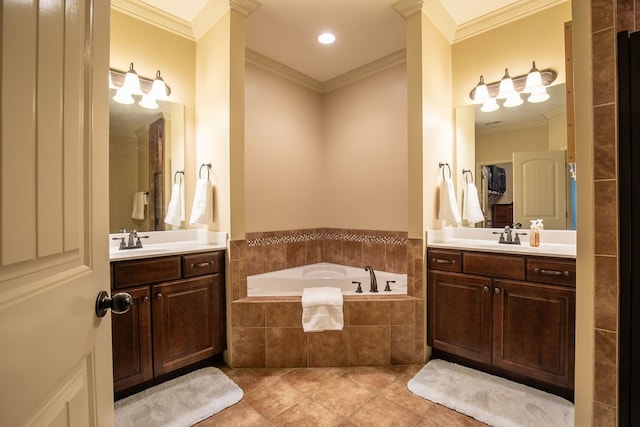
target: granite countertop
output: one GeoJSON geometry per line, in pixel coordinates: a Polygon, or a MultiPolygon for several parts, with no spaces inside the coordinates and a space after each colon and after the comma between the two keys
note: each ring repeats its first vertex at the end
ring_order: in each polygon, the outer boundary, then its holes
{"type": "Polygon", "coordinates": [[[190,230],[157,231],[151,232],[139,232],[139,236],[150,236],[142,239],[142,248],[119,250],[119,238],[124,236],[126,242],[128,238],[128,233],[117,233],[109,235],[109,255],[110,261],[116,261],[166,256],[190,253],[205,252],[215,250],[222,250],[226,249],[226,244],[227,234],[224,232],[212,232],[205,230],[190,229],[190,230]]]}

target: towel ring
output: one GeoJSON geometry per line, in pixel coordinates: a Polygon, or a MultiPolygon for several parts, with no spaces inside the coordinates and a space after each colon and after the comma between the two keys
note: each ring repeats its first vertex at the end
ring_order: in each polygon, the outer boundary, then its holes
{"type": "Polygon", "coordinates": [[[178,183],[178,175],[180,175],[179,185],[180,184],[182,184],[184,175],[184,171],[176,171],[174,175],[174,184],[178,183]]]}
{"type": "Polygon", "coordinates": [[[207,169],[207,179],[211,178],[210,177],[210,170],[212,166],[212,164],[210,163],[204,163],[200,166],[199,173],[199,178],[202,178],[201,173],[203,167],[206,167],[207,169]]]}
{"type": "Polygon", "coordinates": [[[445,175],[444,167],[445,165],[448,169],[449,173],[449,179],[453,178],[452,177],[452,173],[450,165],[448,163],[444,163],[440,162],[439,165],[439,166],[442,170],[442,174],[443,180],[446,180],[445,175]]]}
{"type": "Polygon", "coordinates": [[[466,169],[462,169],[462,172],[465,178],[465,183],[469,184],[474,182],[473,174],[471,170],[466,169]],[[471,181],[468,180],[469,174],[471,178],[471,181]]]}

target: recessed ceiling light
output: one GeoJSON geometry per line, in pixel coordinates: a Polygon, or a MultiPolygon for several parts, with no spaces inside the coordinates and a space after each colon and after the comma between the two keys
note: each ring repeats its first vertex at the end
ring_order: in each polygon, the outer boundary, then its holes
{"type": "Polygon", "coordinates": [[[318,42],[322,44],[328,45],[334,43],[336,38],[334,34],[327,32],[325,32],[320,34],[317,38],[318,42]]]}

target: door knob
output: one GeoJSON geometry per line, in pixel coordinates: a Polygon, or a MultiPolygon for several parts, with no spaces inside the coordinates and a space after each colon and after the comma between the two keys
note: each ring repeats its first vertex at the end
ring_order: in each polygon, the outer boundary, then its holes
{"type": "Polygon", "coordinates": [[[110,297],[107,291],[101,291],[98,295],[96,300],[95,309],[96,315],[101,318],[105,316],[108,310],[111,309],[114,314],[124,314],[129,310],[133,303],[131,295],[127,293],[118,293],[110,297]]]}

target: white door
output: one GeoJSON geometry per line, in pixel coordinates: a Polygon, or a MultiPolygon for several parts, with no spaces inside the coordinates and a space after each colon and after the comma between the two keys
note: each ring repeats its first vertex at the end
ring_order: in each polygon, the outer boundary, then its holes
{"type": "Polygon", "coordinates": [[[1,131],[0,148],[0,426],[88,426],[113,424],[113,411],[110,316],[99,319],[94,313],[95,298],[101,289],[109,290],[108,237],[108,104],[109,1],[85,0],[55,0],[41,1],[3,0],[0,4],[0,56],[1,131]]]}
{"type": "Polygon", "coordinates": [[[567,222],[566,193],[566,151],[520,152],[513,152],[513,199],[514,223],[521,223],[523,228],[529,228],[530,220],[543,219],[545,229],[566,229],[567,222]]]}

